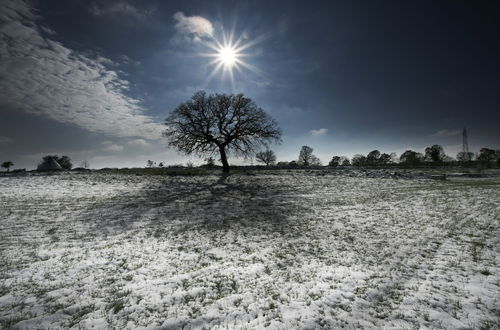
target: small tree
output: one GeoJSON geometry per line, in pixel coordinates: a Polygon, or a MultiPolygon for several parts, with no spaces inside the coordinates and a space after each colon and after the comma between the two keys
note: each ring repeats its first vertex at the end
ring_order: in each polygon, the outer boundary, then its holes
{"type": "Polygon", "coordinates": [[[257,161],[262,163],[266,165],[267,166],[273,165],[276,161],[277,158],[276,157],[275,153],[271,150],[267,149],[267,150],[256,153],[255,157],[257,161]]]}
{"type": "Polygon", "coordinates": [[[372,150],[366,157],[366,165],[373,166],[374,166],[378,165],[380,156],[380,151],[376,150],[372,150]]]}
{"type": "Polygon", "coordinates": [[[335,167],[339,166],[341,163],[341,157],[339,156],[333,156],[328,165],[328,166],[335,167]]]}
{"type": "Polygon", "coordinates": [[[361,154],[355,154],[351,160],[351,164],[354,166],[365,166],[366,164],[366,156],[365,156],[361,154]]]}
{"type": "Polygon", "coordinates": [[[487,148],[480,148],[480,153],[477,159],[482,167],[489,168],[491,167],[491,163],[495,161],[497,157],[495,150],[487,148]]]}
{"type": "Polygon", "coordinates": [[[4,168],[8,171],[9,171],[10,167],[11,167],[15,164],[14,163],[10,161],[6,161],[4,162],[0,165],[4,168]]]}
{"type": "Polygon", "coordinates": [[[425,157],[426,161],[430,161],[434,163],[442,163],[445,157],[445,153],[443,148],[442,147],[442,146],[436,144],[432,146],[425,149],[425,157]]]}
{"type": "Polygon", "coordinates": [[[169,145],[189,155],[194,153],[203,156],[209,156],[219,152],[224,172],[229,172],[228,155],[232,154],[247,157],[263,146],[267,146],[268,142],[281,142],[281,132],[276,121],[268,115],[250,99],[241,94],[234,95],[218,94],[207,95],[203,90],[194,94],[191,99],[179,105],[166,119],[165,123],[167,128],[164,134],[169,140],[169,145]]]}
{"type": "Polygon", "coordinates": [[[56,159],[56,161],[60,164],[63,169],[67,170],[71,170],[73,166],[73,165],[70,158],[67,156],[64,155],[56,159]]]}
{"type": "Polygon", "coordinates": [[[415,166],[420,164],[423,158],[423,155],[412,150],[406,150],[400,157],[400,164],[408,166],[415,166]]]}
{"type": "Polygon", "coordinates": [[[328,165],[333,167],[350,165],[349,159],[347,157],[343,156],[333,156],[331,160],[328,165]]]}
{"type": "Polygon", "coordinates": [[[392,163],[392,159],[391,155],[386,153],[382,153],[379,158],[378,160],[378,164],[381,165],[387,165],[392,163]]]}
{"type": "Polygon", "coordinates": [[[321,160],[318,157],[314,155],[313,154],[310,161],[310,165],[313,166],[321,166],[322,164],[321,160]]]}
{"type": "Polygon", "coordinates": [[[298,164],[304,166],[308,166],[312,165],[314,158],[313,151],[314,149],[308,146],[302,146],[301,150],[300,151],[298,160],[298,164]]]}
{"type": "Polygon", "coordinates": [[[42,158],[42,162],[44,162],[51,158],[53,158],[63,169],[68,170],[72,170],[70,169],[74,166],[73,165],[70,158],[69,157],[64,155],[60,157],[57,155],[47,155],[42,158]]]}
{"type": "Polygon", "coordinates": [[[151,160],[147,160],[147,162],[146,166],[149,168],[151,168],[155,166],[155,162],[151,160]]]}

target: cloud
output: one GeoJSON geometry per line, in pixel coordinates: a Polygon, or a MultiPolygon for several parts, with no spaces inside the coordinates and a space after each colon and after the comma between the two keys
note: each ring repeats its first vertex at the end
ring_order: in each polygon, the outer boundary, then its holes
{"type": "Polygon", "coordinates": [[[113,151],[113,152],[117,151],[121,151],[125,148],[123,146],[115,144],[111,144],[113,145],[110,145],[103,150],[109,151],[113,151]]]}
{"type": "Polygon", "coordinates": [[[108,151],[116,152],[117,151],[123,151],[124,149],[124,147],[120,145],[116,144],[111,141],[105,141],[101,143],[105,146],[104,147],[103,150],[108,151]]]}
{"type": "Polygon", "coordinates": [[[137,99],[129,97],[125,94],[129,85],[128,81],[120,78],[117,72],[107,68],[105,59],[101,57],[94,58],[69,49],[62,44],[42,35],[32,9],[23,1],[2,1],[0,12],[0,90],[2,94],[0,105],[28,113],[43,116],[64,123],[73,124],[93,132],[99,132],[118,137],[138,137],[148,139],[159,139],[164,126],[145,114],[145,110],[137,99]]]}
{"type": "Polygon", "coordinates": [[[325,135],[328,131],[328,129],[326,128],[322,128],[318,129],[314,129],[310,131],[310,134],[313,136],[320,136],[325,135]]]}
{"type": "Polygon", "coordinates": [[[442,129],[433,134],[432,135],[432,136],[437,137],[445,137],[454,136],[462,134],[462,130],[454,130],[442,129]]]}
{"type": "Polygon", "coordinates": [[[150,146],[150,145],[146,140],[142,139],[136,139],[128,141],[128,144],[132,146],[139,146],[143,147],[150,146]]]}
{"type": "Polygon", "coordinates": [[[10,144],[14,142],[14,139],[13,139],[9,137],[4,136],[0,136],[0,144],[10,144]]]}
{"type": "Polygon", "coordinates": [[[202,37],[213,37],[213,26],[211,22],[205,18],[198,16],[186,16],[181,12],[176,12],[173,17],[177,22],[175,25],[176,30],[182,35],[189,37],[194,37],[194,40],[197,40],[202,37]]]}
{"type": "Polygon", "coordinates": [[[137,18],[142,18],[148,13],[139,10],[134,6],[125,1],[120,1],[112,3],[110,2],[96,3],[94,2],[90,8],[90,13],[95,16],[107,16],[122,15],[131,16],[137,18]]]}
{"type": "Polygon", "coordinates": [[[132,59],[126,55],[120,55],[119,57],[121,61],[122,64],[127,64],[140,65],[141,63],[140,61],[136,61],[132,59]]]}

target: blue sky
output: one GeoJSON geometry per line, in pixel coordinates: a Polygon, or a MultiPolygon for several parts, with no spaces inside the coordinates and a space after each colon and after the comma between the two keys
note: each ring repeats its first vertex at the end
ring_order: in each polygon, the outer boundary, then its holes
{"type": "MultiPolygon", "coordinates": [[[[283,130],[283,143],[273,148],[281,161],[296,159],[301,145],[310,145],[325,164],[334,155],[365,154],[372,150],[401,153],[410,148],[419,151],[432,144],[441,144],[449,155],[455,156],[461,147],[461,129],[467,126],[471,151],[478,152],[480,147],[500,148],[500,97],[500,48],[497,38],[500,22],[499,6],[497,2],[421,1],[417,2],[383,1],[323,2],[287,1],[3,1],[0,10],[0,77],[0,151],[1,161],[13,160],[17,167],[34,168],[44,154],[67,154],[77,165],[86,159],[93,167],[144,166],[148,159],[174,164],[201,160],[184,156],[169,149],[161,136],[164,118],[179,104],[201,89],[211,93],[244,93],[276,119],[283,130]],[[246,65],[235,69],[232,81],[227,71],[214,71],[213,58],[202,55],[215,52],[210,46],[232,34],[245,47],[240,58],[246,65]]],[[[229,159],[234,164],[243,160],[229,159]]]]}

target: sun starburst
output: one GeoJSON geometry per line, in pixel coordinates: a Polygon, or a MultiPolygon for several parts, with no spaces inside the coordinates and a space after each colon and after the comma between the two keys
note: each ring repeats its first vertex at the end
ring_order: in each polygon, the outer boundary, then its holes
{"type": "Polygon", "coordinates": [[[209,41],[205,42],[205,44],[212,52],[200,54],[213,59],[208,63],[212,68],[211,73],[207,76],[206,83],[213,79],[218,73],[223,77],[229,77],[232,85],[234,88],[234,71],[242,72],[244,68],[256,73],[260,73],[258,69],[244,60],[245,58],[250,56],[251,54],[244,52],[262,40],[257,39],[250,41],[246,38],[241,37],[235,41],[234,34],[233,32],[228,35],[222,34],[222,41],[215,38],[209,41]]]}
{"type": "Polygon", "coordinates": [[[238,55],[236,51],[231,47],[225,47],[221,49],[220,48],[218,55],[218,60],[223,63],[224,66],[231,67],[236,63],[238,55]]]}

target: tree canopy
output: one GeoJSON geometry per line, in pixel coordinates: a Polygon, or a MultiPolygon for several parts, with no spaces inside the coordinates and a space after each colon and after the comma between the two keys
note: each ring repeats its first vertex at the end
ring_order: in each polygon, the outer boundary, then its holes
{"type": "Polygon", "coordinates": [[[277,158],[276,157],[275,153],[271,150],[267,149],[267,150],[256,153],[255,157],[257,161],[262,163],[266,165],[267,166],[273,165],[276,161],[277,158]]]}
{"type": "Polygon", "coordinates": [[[298,160],[298,164],[302,166],[317,166],[321,165],[321,162],[319,158],[313,154],[313,148],[308,146],[302,146],[301,150],[300,151],[298,160]]]}
{"type": "Polygon", "coordinates": [[[446,155],[442,146],[436,144],[432,146],[425,149],[425,158],[428,162],[429,161],[436,163],[442,163],[446,155]]]}
{"type": "Polygon", "coordinates": [[[2,167],[6,169],[8,172],[9,170],[9,168],[14,165],[13,162],[9,161],[6,161],[2,163],[1,166],[2,167]]]}
{"type": "Polygon", "coordinates": [[[480,153],[478,157],[478,161],[479,161],[482,167],[487,167],[487,168],[491,167],[491,163],[493,163],[497,158],[497,154],[494,149],[484,148],[480,148],[480,153]]]}
{"type": "Polygon", "coordinates": [[[400,163],[403,165],[410,166],[414,166],[419,165],[423,158],[423,155],[412,150],[406,150],[405,152],[401,154],[400,159],[400,163]]]}
{"type": "Polygon", "coordinates": [[[186,154],[197,154],[203,157],[210,156],[218,152],[222,163],[224,172],[229,172],[228,155],[232,155],[248,157],[264,146],[267,147],[270,142],[281,142],[281,131],[276,121],[267,114],[250,99],[241,94],[214,94],[208,95],[202,90],[193,95],[191,99],[179,105],[166,119],[165,123],[167,128],[164,134],[169,140],[168,145],[186,154]]]}
{"type": "Polygon", "coordinates": [[[42,162],[46,161],[47,159],[52,158],[57,161],[57,162],[62,168],[66,170],[71,170],[73,166],[73,165],[70,158],[68,156],[64,155],[60,157],[57,155],[47,155],[42,158],[42,162]]]}

